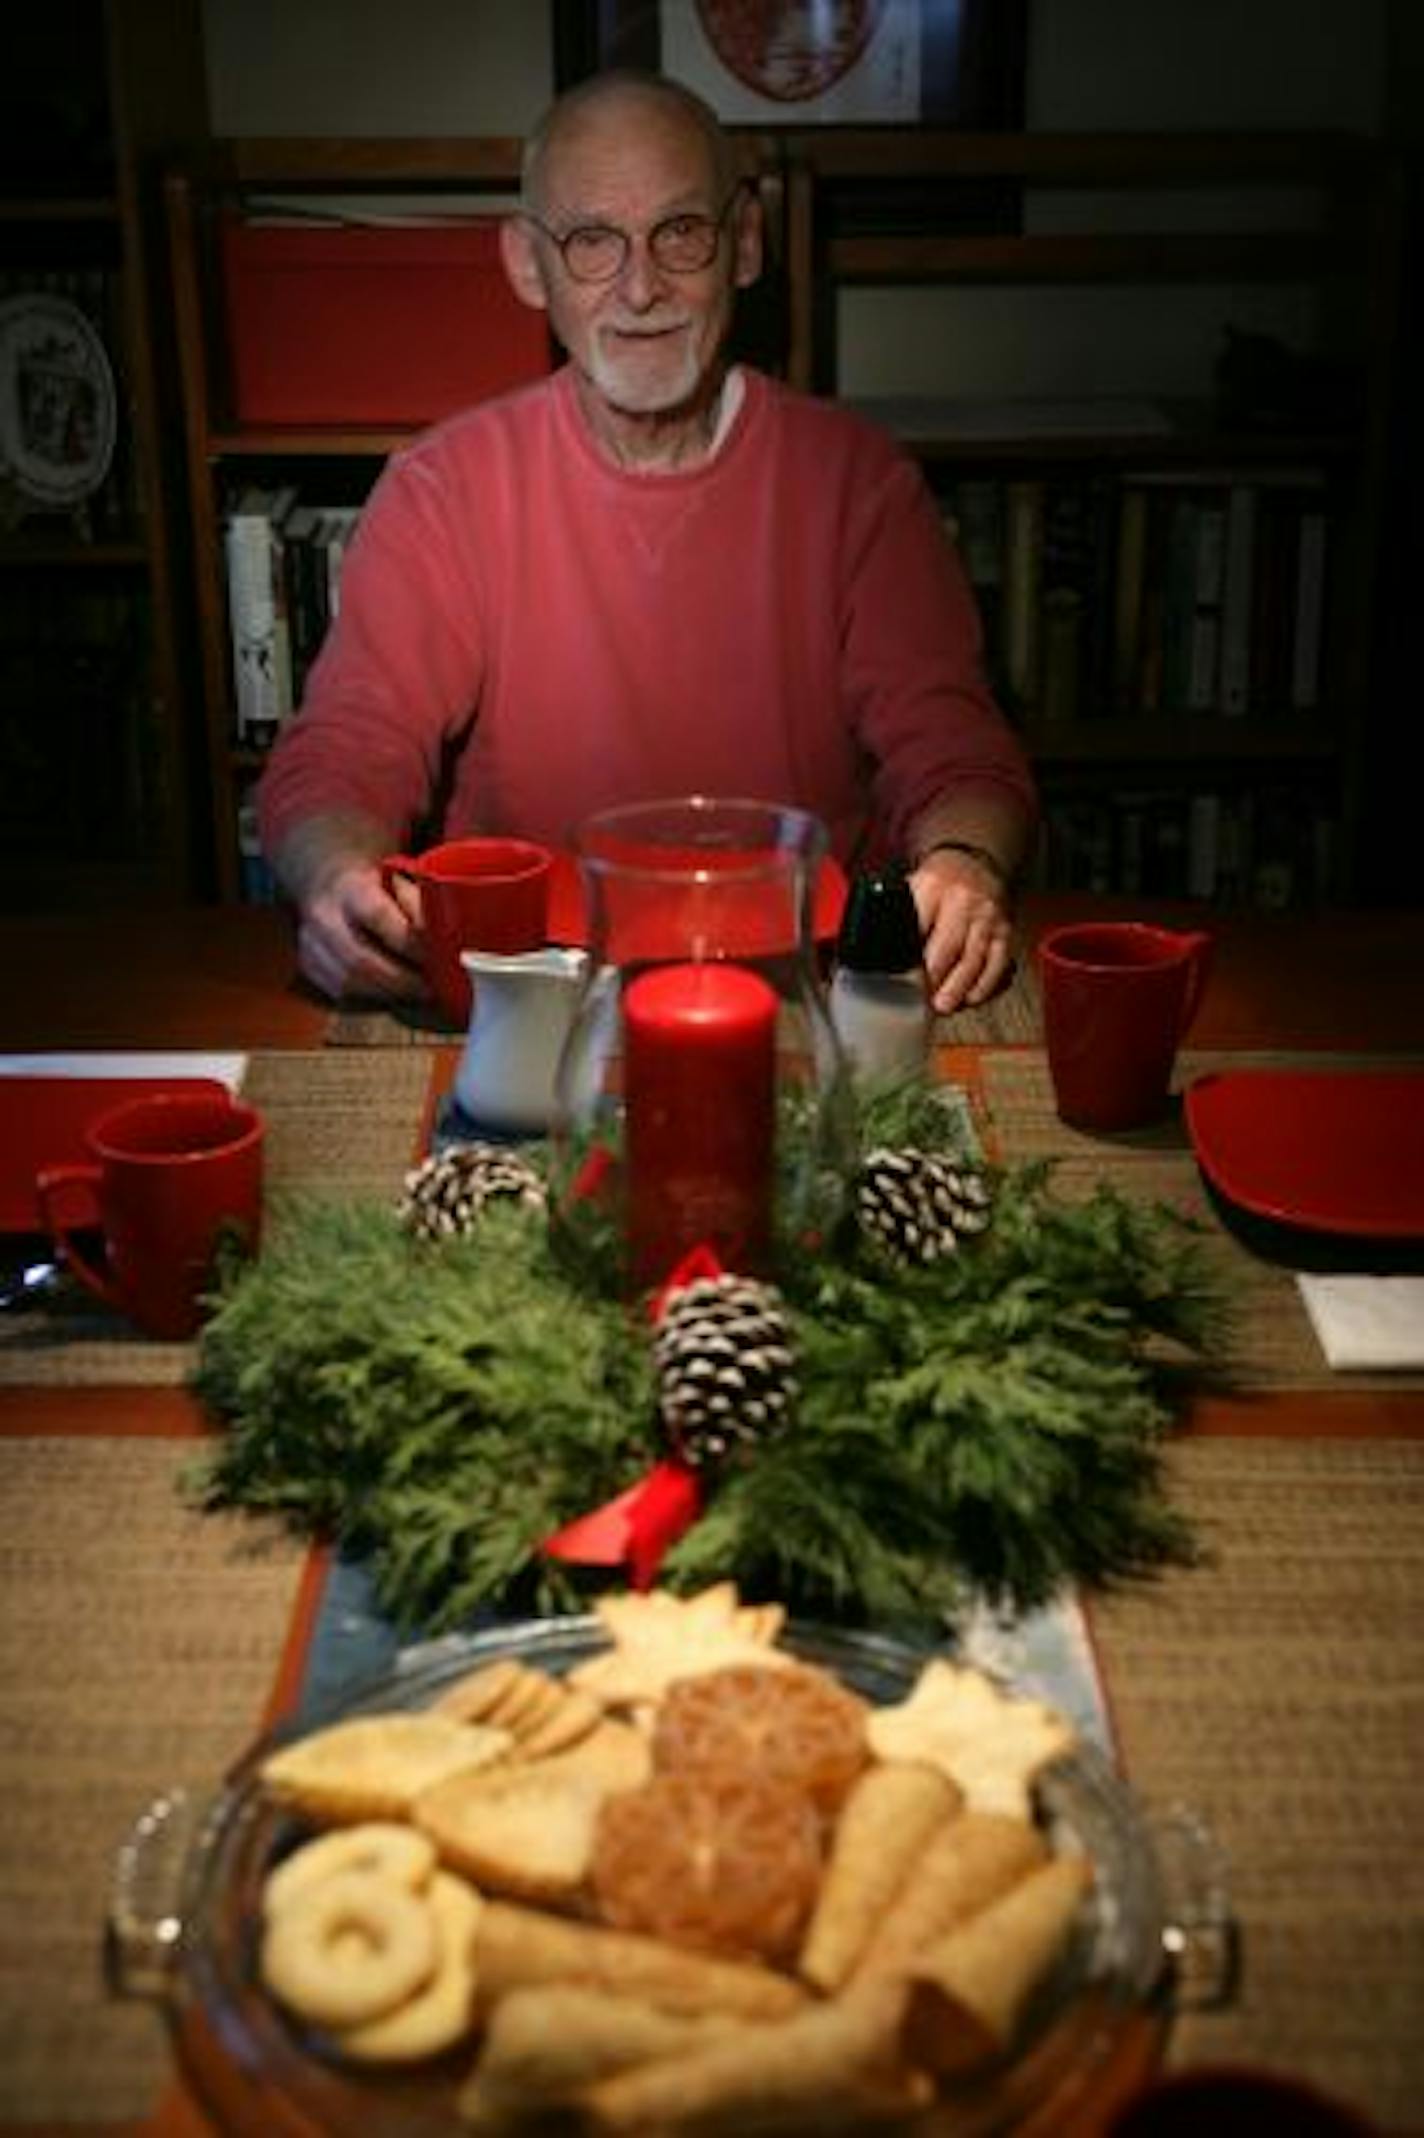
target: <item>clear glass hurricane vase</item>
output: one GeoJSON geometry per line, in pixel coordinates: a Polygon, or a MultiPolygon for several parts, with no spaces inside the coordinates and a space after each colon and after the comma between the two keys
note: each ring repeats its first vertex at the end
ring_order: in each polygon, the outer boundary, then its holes
{"type": "Polygon", "coordinates": [[[574,840],[588,911],[590,960],[556,1076],[553,1133],[556,1232],[572,1250],[596,1257],[608,1278],[625,1292],[658,1287],[694,1249],[708,1249],[723,1268],[773,1276],[784,1256],[812,1248],[839,1216],[849,1177],[855,1127],[845,1062],[828,1015],[817,964],[815,910],[827,849],[824,827],[806,812],[753,801],[692,797],[612,809],[585,821],[574,840]]]}

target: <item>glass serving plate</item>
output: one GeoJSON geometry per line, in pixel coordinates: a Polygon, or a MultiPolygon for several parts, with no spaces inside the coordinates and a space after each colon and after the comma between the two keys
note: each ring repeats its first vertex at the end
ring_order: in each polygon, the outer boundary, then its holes
{"type": "MultiPolygon", "coordinates": [[[[475,2043],[416,2069],[389,2073],[340,2065],[273,2003],[257,1981],[255,1958],[260,1890],[270,1866],[306,1828],[261,1793],[257,1769],[272,1747],[344,1716],[427,1707],[455,1678],[501,1655],[559,1674],[609,1644],[593,1617],[536,1620],[441,1642],[436,1653],[294,1727],[282,1727],[251,1747],[207,1805],[174,1793],[148,1807],[119,1856],[108,1928],[111,1973],[120,1989],[162,1999],[185,2067],[219,2126],[244,2138],[314,2138],[360,2131],[363,2138],[456,2138],[456,2095],[475,2058],[475,2043]]],[[[1111,2060],[1125,2031],[1162,2003],[1173,1951],[1185,1938],[1179,1922],[1169,1921],[1160,1836],[1099,1751],[1085,1744],[1041,1773],[1035,1788],[1037,1814],[1057,1849],[1084,1851],[1094,1863],[1095,1883],[1066,1952],[1033,2001],[1011,2051],[902,2127],[933,2138],[975,2138],[1025,2127],[1054,2129],[1054,2101],[1080,2103],[1096,2071],[1111,2060]]],[[[928,1656],[886,1638],[790,1622],[778,1642],[785,1651],[829,1670],[871,1702],[888,1705],[904,1698],[928,1656]]]]}

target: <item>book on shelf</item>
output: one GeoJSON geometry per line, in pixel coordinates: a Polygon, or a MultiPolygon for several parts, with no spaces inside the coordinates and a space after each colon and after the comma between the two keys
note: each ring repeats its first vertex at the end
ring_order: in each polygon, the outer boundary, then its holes
{"type": "Polygon", "coordinates": [[[995,694],[1005,696],[1001,659],[1004,559],[1003,486],[996,478],[967,478],[955,484],[942,502],[942,515],[946,533],[957,548],[978,607],[983,637],[986,671],[995,694]]]}
{"type": "Polygon", "coordinates": [[[1214,792],[1196,792],[1189,797],[1187,809],[1185,887],[1186,896],[1210,901],[1216,895],[1218,883],[1222,805],[1221,796],[1214,792]]]}
{"type": "Polygon", "coordinates": [[[1233,482],[1227,501],[1221,604],[1220,711],[1228,717],[1239,717],[1251,710],[1251,636],[1253,571],[1255,567],[1257,488],[1254,482],[1233,482]]]}
{"type": "Polygon", "coordinates": [[[1013,479],[1006,485],[1002,622],[1002,670],[1010,707],[1016,714],[1031,710],[1038,700],[1040,649],[1040,595],[1042,574],[1045,485],[1040,479],[1013,479]]]}
{"type": "Polygon", "coordinates": [[[1303,504],[1296,532],[1295,612],[1290,675],[1290,707],[1295,712],[1313,712],[1319,705],[1325,610],[1328,524],[1323,502],[1314,501],[1303,504]]]}
{"type": "Polygon", "coordinates": [[[1226,501],[1221,494],[1215,492],[1195,498],[1189,571],[1191,588],[1182,700],[1191,711],[1209,711],[1216,703],[1220,668],[1221,613],[1225,563],[1226,501]]]}
{"type": "Polygon", "coordinates": [[[1109,659],[1108,612],[1112,593],[1116,503],[1114,488],[1107,480],[1088,474],[1053,478],[1045,486],[1039,595],[1038,721],[1045,727],[1062,727],[1096,716],[1105,709],[1109,659]]]}
{"type": "Polygon", "coordinates": [[[289,696],[293,708],[301,702],[307,674],[323,639],[327,621],[324,556],[319,551],[320,513],[315,505],[298,501],[288,513],[279,531],[289,627],[290,673],[289,696]]]}
{"type": "Polygon", "coordinates": [[[320,515],[319,542],[324,560],[324,596],[327,621],[335,617],[340,608],[340,582],[345,553],[360,515],[360,506],[325,507],[320,515]]]}
{"type": "Polygon", "coordinates": [[[292,669],[288,593],[281,524],[296,502],[296,488],[249,486],[239,493],[227,513],[224,534],[236,739],[242,747],[266,748],[292,708],[292,669]]]}
{"type": "Polygon", "coordinates": [[[1138,701],[1147,552],[1149,493],[1140,482],[1127,481],[1119,498],[1115,569],[1110,682],[1112,711],[1122,716],[1136,711],[1138,701]]]}

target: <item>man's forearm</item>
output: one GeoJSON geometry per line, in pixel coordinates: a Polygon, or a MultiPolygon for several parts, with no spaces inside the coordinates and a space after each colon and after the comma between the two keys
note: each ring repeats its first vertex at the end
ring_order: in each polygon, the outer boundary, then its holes
{"type": "Polygon", "coordinates": [[[342,870],[356,863],[376,861],[392,851],[393,835],[388,827],[358,812],[331,812],[302,821],[289,832],[270,857],[273,871],[282,889],[298,906],[306,907],[342,870]]]}
{"type": "Polygon", "coordinates": [[[1018,878],[1028,856],[1032,825],[1016,800],[986,792],[972,793],[935,803],[915,817],[910,829],[907,859],[914,868],[937,847],[963,851],[977,859],[1009,890],[1018,878]]]}

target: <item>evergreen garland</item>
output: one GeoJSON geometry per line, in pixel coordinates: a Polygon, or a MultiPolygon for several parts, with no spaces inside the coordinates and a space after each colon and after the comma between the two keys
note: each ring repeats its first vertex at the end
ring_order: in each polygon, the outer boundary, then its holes
{"type": "MultiPolygon", "coordinates": [[[[1137,1204],[1106,1185],[1076,1204],[1057,1197],[1048,1163],[994,1175],[993,1224],[956,1254],[927,1267],[891,1267],[853,1227],[778,1272],[797,1362],[798,1402],[787,1430],[715,1480],[702,1515],[668,1555],[660,1579],[687,1591],[724,1576],[809,1616],[901,1626],[939,1621],[974,1592],[1021,1608],[1047,1600],[1065,1580],[1100,1586],[1194,1558],[1192,1534],[1160,1493],[1159,1460],[1183,1371],[1221,1354],[1229,1333],[1222,1287],[1195,1227],[1165,1206],[1137,1204]]],[[[292,1199],[275,1210],[261,1258],[231,1279],[205,1328],[195,1390],[226,1430],[196,1481],[205,1502],[266,1510],[369,1560],[380,1605],[405,1631],[454,1628],[482,1609],[562,1610],[587,1601],[577,1570],[538,1554],[544,1536],[630,1486],[664,1454],[649,1328],[560,1254],[541,1213],[512,1202],[489,1204],[472,1232],[438,1242],[411,1237],[387,1205],[292,1199]]],[[[953,1140],[949,1115],[919,1092],[890,1093],[863,1125],[875,1142],[953,1140]]]]}

